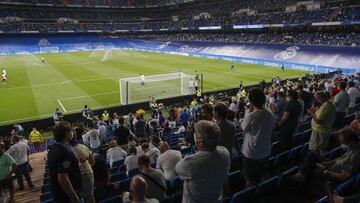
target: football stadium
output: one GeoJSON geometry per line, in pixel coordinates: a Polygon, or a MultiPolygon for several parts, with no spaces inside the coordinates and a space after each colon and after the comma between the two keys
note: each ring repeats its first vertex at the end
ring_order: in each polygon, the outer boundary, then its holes
{"type": "Polygon", "coordinates": [[[53,0],[0,0],[0,203],[141,203],[286,203],[360,203],[360,2],[356,0],[53,0]]]}

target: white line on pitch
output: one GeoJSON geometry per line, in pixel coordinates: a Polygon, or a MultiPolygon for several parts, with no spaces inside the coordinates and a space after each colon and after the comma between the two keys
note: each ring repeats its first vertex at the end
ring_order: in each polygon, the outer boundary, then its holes
{"type": "Polygon", "coordinates": [[[66,114],[67,111],[66,110],[60,101],[61,100],[57,100],[60,105],[66,114]]]}

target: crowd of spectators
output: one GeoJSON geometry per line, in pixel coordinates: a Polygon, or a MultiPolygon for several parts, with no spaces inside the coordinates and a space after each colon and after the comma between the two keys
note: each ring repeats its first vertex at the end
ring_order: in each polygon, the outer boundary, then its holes
{"type": "MultiPolygon", "coordinates": [[[[356,104],[360,94],[360,75],[341,75],[340,71],[334,77],[322,79],[315,75],[304,76],[295,81],[275,79],[269,84],[262,81],[258,88],[248,89],[241,85],[237,95],[228,96],[223,94],[206,96],[168,108],[165,116],[165,110],[154,107],[150,112],[150,119],[145,119],[145,113],[142,109],[124,116],[105,111],[100,115],[95,115],[86,104],[82,111],[83,121],[70,124],[62,119],[61,113],[57,110],[53,134],[55,141],[53,145],[49,147],[46,160],[50,176],[50,191],[55,202],[80,202],[82,198],[87,202],[93,202],[120,195],[124,202],[142,201],[147,202],[157,202],[167,200],[168,182],[179,178],[183,181],[182,198],[183,202],[216,202],[229,193],[224,188],[228,181],[228,173],[234,158],[242,157],[243,178],[246,182],[245,187],[250,187],[260,182],[271,168],[267,163],[271,150],[272,142],[279,141],[282,152],[293,148],[292,138],[297,132],[300,124],[310,119],[312,132],[309,141],[309,152],[300,165],[301,170],[293,178],[298,179],[303,178],[304,183],[332,181],[335,185],[360,173],[359,112],[351,125],[344,128],[344,117],[356,111],[356,104]],[[113,184],[110,172],[120,160],[123,164],[127,175],[132,178],[129,192],[125,191],[124,185],[113,184]],[[331,135],[336,129],[340,145],[344,146],[346,153],[334,160],[328,160],[324,155],[329,148],[331,135]],[[166,142],[169,136],[176,136],[175,144],[166,142]],[[237,138],[236,131],[240,131],[242,135],[241,139],[237,138]],[[190,149],[187,154],[180,153],[185,149],[190,149]],[[131,176],[135,169],[138,175],[131,176]]],[[[12,196],[14,191],[12,181],[13,173],[18,180],[19,190],[23,190],[22,176],[25,176],[30,188],[34,188],[29,175],[31,168],[27,157],[29,150],[23,129],[17,125],[12,132],[11,140],[1,137],[0,152],[1,167],[0,174],[1,189],[10,189],[12,196]]],[[[38,130],[32,129],[29,139],[29,143],[35,143],[42,139],[38,130]]]]}
{"type": "MultiPolygon", "coordinates": [[[[343,22],[356,21],[360,20],[360,9],[359,5],[332,5],[331,3],[323,4],[317,10],[309,10],[304,7],[299,7],[296,11],[288,12],[284,11],[285,6],[291,3],[282,1],[242,1],[220,2],[199,3],[189,6],[161,8],[161,12],[157,8],[153,8],[138,10],[125,9],[120,12],[116,9],[95,9],[78,7],[76,8],[35,7],[17,6],[4,6],[0,8],[0,23],[1,31],[6,32],[33,31],[45,32],[68,31],[82,32],[90,30],[102,30],[106,31],[125,30],[136,30],[151,29],[155,31],[162,29],[166,29],[176,31],[184,28],[195,30],[202,26],[222,26],[266,24],[306,25],[315,22],[335,22],[339,21],[343,22]],[[266,8],[266,5],[279,5],[280,7],[270,11],[266,10],[256,10],[266,8]],[[240,9],[249,9],[257,12],[250,13],[246,12],[239,12],[240,9]]],[[[326,36],[323,37],[318,40],[325,40],[326,36]]],[[[103,1],[107,3],[116,1],[103,1]]],[[[96,2],[88,0],[84,2],[96,2]]],[[[152,1],[145,1],[148,3],[152,1]]]]}
{"type": "Polygon", "coordinates": [[[304,32],[286,32],[282,33],[274,32],[268,32],[264,33],[227,33],[220,34],[208,33],[196,33],[166,34],[158,35],[152,34],[142,35],[140,36],[146,37],[153,38],[160,41],[205,41],[228,42],[260,43],[290,44],[316,45],[320,45],[343,46],[354,47],[359,46],[360,42],[360,35],[357,33],[332,33],[316,32],[312,33],[304,32]]]}

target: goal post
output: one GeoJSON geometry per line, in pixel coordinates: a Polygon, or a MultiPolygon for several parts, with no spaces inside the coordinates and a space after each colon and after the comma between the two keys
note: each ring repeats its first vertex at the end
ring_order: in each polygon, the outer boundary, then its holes
{"type": "Polygon", "coordinates": [[[125,105],[133,103],[148,101],[150,97],[154,97],[156,99],[161,99],[180,96],[186,95],[190,95],[192,93],[190,86],[190,80],[193,79],[193,76],[179,72],[177,73],[163,74],[157,75],[153,75],[145,76],[144,85],[141,84],[140,76],[136,77],[124,78],[119,79],[120,93],[120,101],[121,105],[125,105]]]}

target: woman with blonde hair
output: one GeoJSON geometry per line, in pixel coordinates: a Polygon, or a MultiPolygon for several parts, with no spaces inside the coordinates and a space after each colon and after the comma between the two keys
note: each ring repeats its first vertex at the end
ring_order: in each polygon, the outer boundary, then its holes
{"type": "Polygon", "coordinates": [[[116,141],[117,140],[113,140],[109,142],[109,148],[106,155],[107,159],[107,163],[111,166],[109,167],[113,167],[113,163],[118,161],[125,160],[123,159],[127,156],[127,152],[119,146],[118,145],[116,141]]]}

